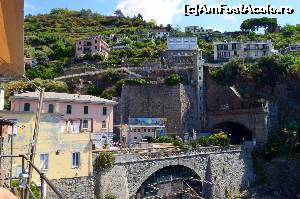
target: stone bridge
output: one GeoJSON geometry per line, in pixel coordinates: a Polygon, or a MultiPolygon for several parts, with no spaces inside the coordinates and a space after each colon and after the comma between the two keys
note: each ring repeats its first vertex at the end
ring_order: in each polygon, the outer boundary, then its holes
{"type": "Polygon", "coordinates": [[[225,198],[225,190],[227,190],[233,194],[250,185],[253,179],[251,152],[251,148],[243,146],[231,146],[229,147],[204,147],[197,149],[183,152],[175,149],[172,151],[161,151],[138,154],[122,154],[116,155],[116,161],[114,167],[107,171],[96,174],[95,191],[97,198],[101,199],[105,197],[106,194],[110,192],[116,195],[118,199],[124,199],[135,198],[136,193],[149,176],[159,170],[168,166],[178,165],[186,167],[192,170],[202,181],[202,195],[206,198],[225,198]]]}

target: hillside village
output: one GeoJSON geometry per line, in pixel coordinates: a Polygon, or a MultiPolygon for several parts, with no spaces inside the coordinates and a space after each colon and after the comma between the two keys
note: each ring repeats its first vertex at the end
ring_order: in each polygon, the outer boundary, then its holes
{"type": "MultiPolygon", "coordinates": [[[[9,155],[13,141],[15,154],[30,153],[36,111],[40,105],[39,93],[36,88],[43,88],[44,92],[35,162],[39,168],[67,198],[129,198],[155,198],[160,195],[164,198],[172,198],[171,193],[180,198],[268,198],[290,198],[299,197],[300,107],[300,25],[279,25],[276,18],[247,19],[241,25],[241,29],[233,32],[222,32],[202,27],[198,24],[185,27],[184,31],[171,25],[163,26],[154,21],[146,22],[140,13],[132,18],[123,15],[121,10],[115,11],[114,16],[106,16],[87,10],[76,11],[57,7],[48,14],[31,15],[25,16],[25,42],[24,61],[27,80],[10,81],[1,88],[0,111],[1,133],[7,135],[3,147],[3,154],[9,155]],[[284,164],[288,164],[285,172],[275,180],[270,169],[279,174],[284,164]],[[191,172],[190,168],[194,168],[201,161],[206,165],[213,165],[191,172]],[[186,168],[171,167],[180,163],[186,168]],[[271,162],[279,156],[283,160],[271,162]],[[207,160],[202,154],[211,154],[207,160]],[[2,121],[15,121],[11,125],[2,121]],[[265,33],[256,33],[260,28],[265,33]],[[153,168],[147,177],[148,168],[153,168]],[[224,158],[217,155],[225,153],[224,158]],[[168,177],[163,180],[159,175],[168,177]],[[237,166],[231,169],[230,164],[237,166]],[[242,172],[236,174],[235,169],[242,172]]],[[[12,163],[11,176],[16,177],[25,172],[21,161],[17,160],[12,163]]],[[[44,189],[39,181],[40,175],[36,172],[31,178],[37,187],[44,189]]],[[[46,191],[47,198],[55,198],[53,191],[46,191]]],[[[9,161],[3,161],[3,165],[9,165],[9,161]]]]}

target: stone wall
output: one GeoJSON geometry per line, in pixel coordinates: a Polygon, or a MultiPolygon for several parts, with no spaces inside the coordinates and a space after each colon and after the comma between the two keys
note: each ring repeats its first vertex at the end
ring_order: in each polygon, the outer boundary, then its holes
{"type": "MultiPolygon", "coordinates": [[[[117,196],[118,199],[128,199],[134,196],[144,181],[152,174],[158,170],[170,165],[181,165],[192,169],[201,179],[212,183],[212,186],[208,183],[204,183],[203,194],[206,198],[225,198],[225,190],[228,190],[231,194],[239,193],[241,189],[248,187],[253,181],[253,173],[252,166],[251,149],[239,148],[240,147],[224,148],[216,147],[204,152],[198,151],[182,152],[181,154],[175,153],[174,154],[170,153],[158,157],[147,154],[148,157],[135,157],[117,159],[114,167],[108,171],[98,174],[95,186],[97,191],[95,196],[99,199],[103,199],[108,192],[110,192],[117,196]]],[[[136,156],[140,155],[132,155],[136,156]]]]}
{"type": "MultiPolygon", "coordinates": [[[[66,199],[93,199],[94,197],[94,177],[91,177],[87,176],[85,177],[78,177],[61,179],[51,180],[51,181],[58,190],[62,193],[65,198],[66,199]]],[[[52,191],[50,187],[47,187],[46,196],[47,199],[58,199],[58,198],[54,192],[52,191]]]]}
{"type": "Polygon", "coordinates": [[[190,130],[193,126],[196,121],[193,118],[194,115],[193,112],[196,106],[194,95],[193,87],[185,85],[180,84],[175,86],[157,85],[125,85],[123,88],[119,106],[121,106],[122,115],[124,123],[127,123],[129,117],[139,117],[162,118],[167,118],[167,133],[170,135],[180,135],[190,130]]]}

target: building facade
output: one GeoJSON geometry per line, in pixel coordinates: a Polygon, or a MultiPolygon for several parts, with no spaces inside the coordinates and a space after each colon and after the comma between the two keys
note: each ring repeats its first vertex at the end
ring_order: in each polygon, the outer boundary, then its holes
{"type": "Polygon", "coordinates": [[[253,59],[265,56],[269,56],[273,54],[274,52],[273,45],[270,39],[267,41],[247,41],[239,42],[241,41],[219,42],[214,42],[214,61],[227,61],[230,59],[235,57],[240,58],[253,58],[253,59]]]}
{"type": "Polygon", "coordinates": [[[189,26],[185,27],[185,32],[188,33],[198,34],[207,33],[212,33],[213,31],[213,29],[204,29],[203,27],[195,26],[189,26]]]}
{"type": "Polygon", "coordinates": [[[92,37],[83,39],[76,41],[76,46],[75,55],[76,59],[80,59],[84,57],[85,54],[89,53],[92,55],[98,54],[102,54],[105,58],[107,58],[110,51],[110,49],[107,43],[103,40],[103,36],[101,35],[97,35],[92,37]]]}
{"type": "MultiPolygon", "coordinates": [[[[74,133],[70,131],[61,131],[61,129],[67,127],[60,113],[44,113],[41,114],[40,127],[34,163],[45,174],[48,179],[57,179],[90,176],[92,173],[92,145],[89,132],[74,133]]],[[[11,142],[13,142],[13,155],[26,154],[30,152],[30,146],[33,141],[33,131],[35,123],[35,113],[31,112],[22,112],[0,111],[0,117],[3,118],[17,121],[16,125],[9,129],[7,129],[9,138],[4,140],[4,145],[3,150],[4,154],[9,155],[10,151],[11,142]]],[[[13,160],[13,165],[12,176],[18,177],[22,170],[22,160],[17,158],[13,160]]],[[[33,180],[38,183],[40,182],[39,175],[35,172],[33,172],[33,180]]],[[[5,168],[9,168],[10,164],[6,158],[3,162],[5,168]]]]}
{"type": "Polygon", "coordinates": [[[149,38],[152,37],[159,38],[168,37],[170,36],[170,32],[165,29],[157,29],[155,30],[150,31],[147,33],[147,37],[149,38]]]}
{"type": "Polygon", "coordinates": [[[128,146],[132,145],[133,144],[139,143],[148,138],[152,138],[154,139],[161,136],[166,135],[166,123],[167,119],[165,118],[129,118],[128,121],[128,130],[126,139],[128,146]]]}
{"type": "Polygon", "coordinates": [[[193,67],[194,65],[193,58],[191,58],[199,52],[198,47],[197,41],[197,37],[168,37],[167,40],[167,50],[162,54],[164,65],[166,65],[169,67],[181,67],[179,68],[193,67]]]}
{"type": "Polygon", "coordinates": [[[167,50],[198,50],[197,37],[168,37],[167,40],[167,50]]]}
{"type": "MultiPolygon", "coordinates": [[[[113,130],[113,107],[116,103],[116,102],[88,95],[70,94],[65,93],[45,92],[42,113],[58,113],[62,114],[62,120],[65,125],[61,127],[61,132],[68,131],[74,133],[89,132],[98,138],[93,141],[97,148],[108,147],[112,144],[113,130]]],[[[36,112],[38,105],[38,92],[26,92],[28,93],[16,94],[10,97],[11,105],[11,111],[14,112],[26,112],[24,113],[36,112]]]]}

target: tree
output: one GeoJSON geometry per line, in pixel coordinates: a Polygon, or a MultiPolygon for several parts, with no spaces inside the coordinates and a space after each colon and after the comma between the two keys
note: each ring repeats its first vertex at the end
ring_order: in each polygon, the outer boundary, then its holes
{"type": "Polygon", "coordinates": [[[281,31],[284,37],[290,37],[295,34],[297,30],[296,27],[297,26],[287,25],[283,27],[281,31]]]}
{"type": "Polygon", "coordinates": [[[264,17],[262,18],[253,18],[247,19],[242,22],[241,27],[240,25],[241,30],[246,31],[256,31],[260,28],[264,28],[268,30],[269,32],[273,32],[276,30],[277,24],[277,19],[275,18],[270,18],[264,17]]]}
{"type": "Polygon", "coordinates": [[[138,14],[136,17],[138,19],[143,20],[143,16],[139,13],[138,14]]]}
{"type": "Polygon", "coordinates": [[[117,17],[122,18],[126,17],[125,16],[121,10],[122,9],[117,9],[114,13],[117,17]]]}

